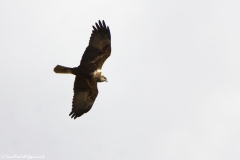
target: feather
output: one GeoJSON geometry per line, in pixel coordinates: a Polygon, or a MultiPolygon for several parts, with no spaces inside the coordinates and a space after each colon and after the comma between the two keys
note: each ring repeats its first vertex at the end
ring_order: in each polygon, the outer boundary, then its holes
{"type": "Polygon", "coordinates": [[[57,73],[67,74],[71,74],[71,68],[66,67],[58,65],[54,68],[54,72],[57,73]]]}

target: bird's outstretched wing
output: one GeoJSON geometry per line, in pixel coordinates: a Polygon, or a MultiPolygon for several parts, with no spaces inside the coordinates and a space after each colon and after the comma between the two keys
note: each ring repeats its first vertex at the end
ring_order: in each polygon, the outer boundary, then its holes
{"type": "Polygon", "coordinates": [[[111,52],[111,36],[110,31],[108,25],[107,27],[104,21],[101,22],[99,19],[99,22],[94,24],[97,26],[93,26],[93,30],[89,41],[89,44],[84,53],[81,60],[80,66],[81,66],[90,70],[94,70],[101,69],[103,64],[108,57],[110,56],[111,52]]]}
{"type": "Polygon", "coordinates": [[[97,81],[89,81],[89,80],[79,76],[76,76],[74,84],[74,94],[72,104],[72,110],[70,114],[68,115],[75,119],[78,117],[82,116],[83,114],[88,112],[91,108],[98,94],[97,83],[97,81]]]}

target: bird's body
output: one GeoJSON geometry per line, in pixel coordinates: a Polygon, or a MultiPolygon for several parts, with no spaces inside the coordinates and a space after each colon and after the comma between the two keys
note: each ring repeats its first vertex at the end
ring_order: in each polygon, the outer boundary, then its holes
{"type": "Polygon", "coordinates": [[[106,26],[104,20],[103,22],[99,21],[98,25],[96,22],[96,27],[93,26],[93,30],[90,39],[89,44],[85,51],[83,55],[79,66],[77,67],[71,68],[58,65],[54,68],[55,73],[71,74],[76,75],[74,86],[74,93],[72,105],[72,110],[70,114],[69,114],[72,118],[76,119],[76,118],[81,116],[90,110],[98,94],[97,82],[103,82],[108,80],[103,76],[101,70],[102,66],[106,59],[110,56],[111,52],[111,37],[109,28],[106,26]]]}

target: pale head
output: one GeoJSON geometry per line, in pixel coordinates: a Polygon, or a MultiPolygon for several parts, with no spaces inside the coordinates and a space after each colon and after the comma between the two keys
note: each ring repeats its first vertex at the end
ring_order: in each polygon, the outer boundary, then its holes
{"type": "Polygon", "coordinates": [[[100,73],[102,72],[101,69],[97,69],[97,72],[100,73]]]}
{"type": "Polygon", "coordinates": [[[101,76],[97,78],[97,81],[100,82],[107,82],[107,78],[105,76],[101,75],[101,76]]]}

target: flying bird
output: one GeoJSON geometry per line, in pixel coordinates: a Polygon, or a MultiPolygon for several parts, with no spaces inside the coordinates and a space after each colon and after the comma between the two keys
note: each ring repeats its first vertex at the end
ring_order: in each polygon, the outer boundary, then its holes
{"type": "Polygon", "coordinates": [[[103,75],[101,70],[104,63],[106,59],[110,56],[111,52],[111,36],[109,28],[105,23],[103,19],[102,23],[100,20],[93,27],[92,33],[90,38],[89,43],[83,55],[79,66],[74,68],[66,67],[58,65],[53,69],[55,73],[67,74],[71,74],[75,75],[74,89],[73,87],[74,93],[72,103],[72,110],[69,115],[70,117],[75,119],[81,116],[86,113],[91,109],[98,94],[97,82],[107,82],[107,78],[103,75]]]}

